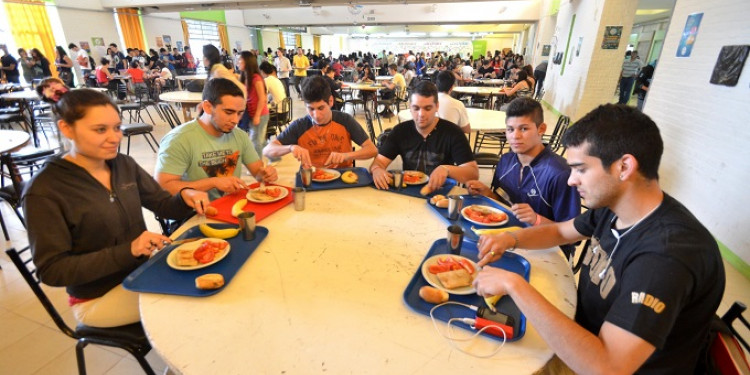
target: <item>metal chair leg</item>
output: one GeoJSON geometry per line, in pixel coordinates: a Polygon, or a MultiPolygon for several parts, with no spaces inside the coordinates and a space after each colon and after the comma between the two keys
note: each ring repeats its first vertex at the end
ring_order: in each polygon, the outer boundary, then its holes
{"type": "Polygon", "coordinates": [[[84,353],[84,349],[88,343],[83,340],[79,340],[76,346],[76,355],[79,375],[86,375],[86,370],[84,353]]]}

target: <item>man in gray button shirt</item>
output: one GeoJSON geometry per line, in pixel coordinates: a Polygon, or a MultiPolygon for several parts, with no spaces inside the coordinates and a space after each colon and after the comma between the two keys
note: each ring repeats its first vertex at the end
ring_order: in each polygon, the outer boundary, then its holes
{"type": "Polygon", "coordinates": [[[643,67],[643,63],[638,59],[638,55],[637,51],[628,51],[622,66],[620,85],[620,92],[618,104],[626,104],[629,102],[634,82],[639,70],[643,67]]]}

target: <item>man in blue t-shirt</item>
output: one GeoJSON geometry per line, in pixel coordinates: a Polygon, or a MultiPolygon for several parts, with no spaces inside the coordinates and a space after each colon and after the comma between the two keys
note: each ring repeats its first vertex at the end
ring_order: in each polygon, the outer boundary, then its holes
{"type": "Polygon", "coordinates": [[[708,230],[679,202],[660,189],[658,170],[664,147],[657,125],[637,109],[621,105],[607,104],[597,108],[570,127],[563,138],[568,162],[572,169],[569,184],[577,188],[590,210],[571,220],[488,236],[481,236],[478,242],[478,266],[484,266],[473,283],[480,296],[509,295],[559,359],[575,373],[629,374],[693,374],[708,344],[709,327],[723,296],[725,277],[722,259],[716,241],[708,230]],[[521,248],[533,250],[581,240],[591,238],[591,250],[582,255],[575,319],[570,319],[518,274],[486,265],[497,260],[509,249],[521,248]]]}
{"type": "Polygon", "coordinates": [[[578,191],[567,183],[570,173],[570,168],[564,158],[556,154],[543,144],[542,137],[546,130],[541,105],[531,98],[517,98],[510,103],[506,112],[506,137],[512,152],[506,153],[500,158],[490,188],[476,180],[466,182],[469,194],[481,194],[492,198],[505,200],[511,207],[512,212],[520,221],[530,225],[536,225],[566,221],[579,215],[581,211],[580,197],[578,191]]]}

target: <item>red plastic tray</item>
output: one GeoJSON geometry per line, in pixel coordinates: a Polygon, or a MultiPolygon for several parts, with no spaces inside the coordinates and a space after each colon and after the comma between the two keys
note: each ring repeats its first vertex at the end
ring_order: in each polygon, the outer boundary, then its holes
{"type": "MultiPolygon", "coordinates": [[[[217,215],[210,218],[217,220],[234,224],[238,224],[237,218],[231,215],[231,207],[239,200],[245,198],[248,191],[247,188],[234,193],[226,195],[211,202],[210,206],[217,208],[219,212],[217,215]]],[[[293,193],[289,187],[272,184],[266,184],[269,186],[277,186],[285,188],[289,190],[289,194],[284,199],[270,203],[260,203],[248,202],[244,207],[244,211],[250,211],[255,213],[255,217],[256,223],[264,219],[293,201],[293,193]]],[[[251,188],[256,188],[261,184],[255,183],[248,186],[251,188]]]]}

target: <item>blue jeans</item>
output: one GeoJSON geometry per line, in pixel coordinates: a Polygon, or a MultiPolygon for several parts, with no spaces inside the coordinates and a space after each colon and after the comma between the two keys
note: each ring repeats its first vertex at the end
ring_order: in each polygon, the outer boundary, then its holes
{"type": "Polygon", "coordinates": [[[252,143],[259,157],[262,158],[262,149],[266,146],[267,142],[267,136],[266,138],[267,128],[270,116],[268,115],[261,115],[259,124],[256,127],[252,122],[252,120],[246,112],[244,113],[243,119],[247,116],[247,123],[249,130],[249,136],[252,143]]]}
{"type": "Polygon", "coordinates": [[[635,77],[622,77],[620,81],[620,91],[618,104],[626,104],[629,102],[635,79],[635,77]]]}

